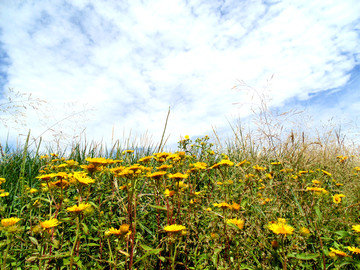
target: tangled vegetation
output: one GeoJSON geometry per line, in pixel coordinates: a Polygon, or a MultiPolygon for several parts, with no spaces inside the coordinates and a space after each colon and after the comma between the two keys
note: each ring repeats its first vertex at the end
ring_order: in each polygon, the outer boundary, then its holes
{"type": "Polygon", "coordinates": [[[0,256],[2,269],[341,269],[357,269],[360,265],[360,226],[359,213],[360,202],[359,167],[354,165],[357,157],[349,155],[331,156],[328,150],[322,153],[311,151],[290,138],[291,149],[287,143],[282,149],[288,149],[287,154],[275,155],[261,154],[233,145],[220,152],[215,149],[208,136],[192,140],[187,136],[178,144],[178,151],[172,152],[117,148],[106,154],[96,153],[93,148],[87,151],[76,148],[65,157],[54,153],[43,155],[26,151],[2,153],[0,168],[1,191],[0,196],[1,209],[0,256]]]}

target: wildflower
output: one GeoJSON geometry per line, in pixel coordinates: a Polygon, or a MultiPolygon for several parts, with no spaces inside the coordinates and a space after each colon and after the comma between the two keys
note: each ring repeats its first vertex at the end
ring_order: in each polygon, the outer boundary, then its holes
{"type": "Polygon", "coordinates": [[[360,248],[354,247],[352,247],[348,246],[347,249],[353,253],[360,254],[360,248]]]}
{"type": "Polygon", "coordinates": [[[351,257],[345,253],[345,252],[331,248],[330,247],[331,252],[329,252],[329,256],[332,257],[351,257]]]}
{"type": "Polygon", "coordinates": [[[1,194],[0,192],[0,197],[4,197],[9,196],[9,192],[2,192],[1,194]]]}
{"type": "Polygon", "coordinates": [[[73,175],[76,180],[82,184],[83,184],[87,185],[95,182],[95,180],[89,177],[88,177],[86,173],[81,173],[75,172],[74,175],[73,175]]]}
{"type": "Polygon", "coordinates": [[[234,165],[234,163],[227,159],[224,159],[219,162],[210,167],[211,169],[213,168],[217,168],[221,166],[227,166],[229,167],[234,165]]]}
{"type": "Polygon", "coordinates": [[[12,217],[10,218],[6,218],[1,220],[1,222],[2,226],[7,227],[12,226],[19,222],[21,219],[16,217],[12,217]]]}
{"type": "Polygon", "coordinates": [[[66,209],[69,212],[73,212],[78,213],[83,211],[89,207],[90,207],[92,206],[88,203],[80,203],[79,205],[75,205],[66,209]]]}
{"type": "Polygon", "coordinates": [[[246,173],[245,178],[247,178],[247,179],[255,177],[255,175],[250,173],[248,174],[247,175],[246,173]]]}
{"type": "Polygon", "coordinates": [[[272,162],[269,164],[274,165],[280,165],[282,163],[280,162],[272,162]]]}
{"type": "Polygon", "coordinates": [[[41,227],[45,229],[47,229],[55,227],[59,225],[60,224],[58,220],[56,218],[52,218],[49,220],[47,220],[43,222],[40,222],[41,227]]]}
{"type": "Polygon", "coordinates": [[[235,165],[237,167],[244,165],[247,161],[248,160],[244,160],[240,162],[235,165]]]}
{"type": "Polygon", "coordinates": [[[212,232],[210,235],[212,239],[216,239],[220,237],[219,236],[217,233],[212,232]]]}
{"type": "Polygon", "coordinates": [[[273,179],[273,173],[271,172],[269,174],[268,172],[265,176],[267,177],[265,178],[272,179],[273,179]]]}
{"type": "Polygon", "coordinates": [[[259,172],[259,171],[263,171],[267,169],[264,167],[258,166],[260,165],[254,165],[253,168],[254,169],[259,172]]]}
{"type": "Polygon", "coordinates": [[[153,173],[149,173],[148,172],[147,177],[154,179],[159,179],[166,174],[168,173],[165,171],[158,171],[153,173]]]}
{"type": "Polygon", "coordinates": [[[190,166],[196,168],[194,169],[205,170],[207,168],[207,164],[204,162],[197,162],[195,163],[190,165],[190,166]]]}
{"type": "Polygon", "coordinates": [[[6,179],[4,178],[0,178],[0,185],[6,182],[6,179]]]}
{"type": "Polygon", "coordinates": [[[214,203],[213,206],[224,209],[230,209],[232,208],[231,205],[225,202],[220,202],[222,203],[214,203]]]}
{"type": "Polygon", "coordinates": [[[232,224],[236,225],[239,229],[243,229],[244,225],[244,220],[238,219],[228,219],[226,222],[226,223],[231,224],[232,224]]]}
{"type": "Polygon", "coordinates": [[[316,185],[320,185],[322,183],[318,180],[312,180],[312,183],[316,185]]]}
{"type": "Polygon", "coordinates": [[[182,181],[178,181],[180,182],[176,183],[176,187],[180,188],[181,189],[189,188],[187,187],[189,186],[182,181]]]}
{"type": "Polygon", "coordinates": [[[352,228],[355,232],[360,232],[360,225],[353,225],[352,228]]]}
{"type": "Polygon", "coordinates": [[[306,237],[310,235],[311,233],[309,229],[305,227],[302,227],[300,230],[300,235],[306,237]]]}
{"type": "Polygon", "coordinates": [[[134,150],[126,150],[121,153],[123,154],[127,154],[134,153],[134,150]]]}
{"type": "Polygon", "coordinates": [[[324,175],[332,176],[332,174],[331,173],[324,170],[320,170],[322,171],[324,175]]]}
{"type": "Polygon", "coordinates": [[[268,228],[269,229],[274,233],[276,234],[280,234],[285,235],[285,236],[293,233],[294,229],[293,227],[287,224],[285,219],[279,218],[278,221],[279,222],[269,223],[268,228]]]}
{"type": "Polygon", "coordinates": [[[281,169],[280,172],[288,173],[293,172],[293,169],[287,168],[283,168],[285,169],[281,169]]]}
{"type": "Polygon", "coordinates": [[[72,160],[66,160],[65,163],[69,166],[71,167],[79,165],[80,164],[76,161],[72,160]]]}
{"type": "Polygon", "coordinates": [[[316,191],[314,192],[318,195],[323,193],[324,194],[328,193],[329,192],[324,189],[325,188],[312,187],[307,187],[306,190],[309,191],[316,191]]]}
{"type": "Polygon", "coordinates": [[[238,204],[234,202],[231,206],[231,209],[237,211],[239,210],[241,206],[238,204]]]}
{"type": "Polygon", "coordinates": [[[118,228],[120,229],[111,228],[107,231],[105,233],[106,236],[113,235],[121,236],[127,234],[127,235],[131,234],[131,231],[129,231],[130,227],[130,225],[128,224],[123,224],[118,228]]]}
{"type": "Polygon", "coordinates": [[[172,197],[175,193],[176,192],[172,190],[171,192],[169,189],[166,189],[164,193],[166,197],[172,197]]]}
{"type": "Polygon", "coordinates": [[[171,153],[162,152],[160,153],[155,153],[152,155],[156,158],[155,159],[159,160],[160,159],[167,159],[165,158],[171,155],[171,153]]]}
{"type": "Polygon", "coordinates": [[[272,199],[268,198],[266,198],[262,200],[261,203],[263,205],[264,205],[272,201],[272,199]]]}
{"type": "Polygon", "coordinates": [[[341,198],[347,197],[343,194],[335,194],[333,197],[333,202],[337,204],[339,204],[340,203],[342,199],[341,198]]]}
{"type": "Polygon", "coordinates": [[[301,175],[306,174],[310,171],[299,171],[298,174],[299,176],[303,176],[301,175]]]}
{"type": "Polygon", "coordinates": [[[167,176],[171,179],[180,180],[180,179],[184,179],[188,178],[188,174],[176,173],[174,174],[170,174],[167,176]]]}
{"type": "Polygon", "coordinates": [[[165,231],[170,232],[179,232],[183,230],[186,230],[186,227],[182,225],[172,224],[174,225],[169,225],[165,227],[164,228],[165,231]]]}
{"type": "Polygon", "coordinates": [[[174,167],[171,165],[164,164],[160,166],[155,168],[160,171],[166,170],[165,171],[174,167]]]}
{"type": "Polygon", "coordinates": [[[138,162],[142,162],[145,163],[150,162],[150,160],[154,157],[150,156],[146,156],[144,157],[139,159],[138,162]]]}
{"type": "Polygon", "coordinates": [[[38,190],[34,188],[30,188],[29,193],[32,194],[39,192],[38,191],[38,190]]]}
{"type": "Polygon", "coordinates": [[[86,158],[85,160],[94,165],[94,166],[107,165],[109,163],[107,159],[105,158],[99,157],[101,158],[86,158]]]}
{"type": "Polygon", "coordinates": [[[55,173],[52,173],[48,174],[42,175],[35,177],[38,179],[46,181],[50,180],[50,179],[55,177],[56,175],[55,173]]]}
{"type": "Polygon", "coordinates": [[[212,211],[212,208],[206,208],[207,213],[208,212],[212,211]]]}
{"type": "Polygon", "coordinates": [[[187,140],[189,140],[190,139],[189,135],[185,135],[184,139],[187,140]]]}

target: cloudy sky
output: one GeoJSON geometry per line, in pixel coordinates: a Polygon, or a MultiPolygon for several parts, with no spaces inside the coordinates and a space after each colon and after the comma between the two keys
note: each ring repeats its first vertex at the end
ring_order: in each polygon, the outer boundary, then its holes
{"type": "MultiPolygon", "coordinates": [[[[332,117],[344,121],[356,121],[360,111],[359,67],[360,57],[360,0],[327,1],[275,0],[197,0],[89,1],[85,0],[53,1],[38,0],[34,1],[6,0],[0,2],[0,96],[5,104],[10,88],[17,92],[32,94],[32,98],[47,101],[36,105],[37,111],[27,105],[26,117],[18,115],[19,124],[7,120],[7,128],[0,121],[0,142],[4,143],[8,135],[14,139],[31,127],[32,137],[42,136],[47,140],[53,140],[55,135],[69,139],[79,134],[86,134],[87,139],[108,142],[113,138],[119,138],[130,132],[136,137],[146,133],[156,141],[160,140],[169,106],[171,110],[167,130],[170,142],[176,142],[184,135],[196,136],[211,135],[212,127],[224,131],[235,118],[248,116],[263,94],[268,97],[268,105],[281,111],[293,108],[305,109],[316,119],[325,120],[332,117]]],[[[9,116],[2,113],[3,121],[9,116]]]]}

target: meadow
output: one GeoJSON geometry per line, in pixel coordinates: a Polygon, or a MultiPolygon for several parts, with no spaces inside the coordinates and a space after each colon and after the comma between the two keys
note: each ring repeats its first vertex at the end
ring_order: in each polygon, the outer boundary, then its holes
{"type": "Polygon", "coordinates": [[[348,153],[346,147],[338,141],[319,141],[312,143],[304,139],[304,134],[291,133],[283,143],[276,146],[276,150],[261,148],[241,133],[220,149],[208,136],[193,139],[188,136],[179,141],[177,151],[167,153],[160,145],[141,148],[124,149],[118,144],[106,151],[94,145],[76,146],[68,153],[40,153],[39,148],[30,151],[26,144],[19,150],[11,150],[5,146],[1,149],[0,175],[1,187],[0,200],[1,206],[0,269],[358,269],[360,265],[360,222],[359,218],[360,194],[358,156],[348,153]]]}

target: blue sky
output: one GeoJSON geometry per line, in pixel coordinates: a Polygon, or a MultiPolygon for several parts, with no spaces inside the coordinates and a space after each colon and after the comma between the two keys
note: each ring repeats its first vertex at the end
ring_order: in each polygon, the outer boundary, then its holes
{"type": "Polygon", "coordinates": [[[186,135],[196,136],[211,135],[213,126],[225,133],[229,126],[227,121],[251,115],[251,107],[257,106],[259,99],[254,98],[253,92],[233,88],[241,81],[269,97],[269,106],[283,110],[294,108],[307,111],[315,121],[326,121],[331,118],[340,123],[357,122],[360,109],[359,73],[360,51],[360,2],[356,0],[330,1],[250,1],[167,1],[88,1],[84,0],[64,1],[8,1],[0,2],[0,92],[4,99],[9,88],[46,101],[36,110],[28,108],[21,126],[13,122],[0,129],[0,141],[4,142],[8,133],[12,139],[30,128],[35,138],[41,134],[48,142],[60,137],[67,141],[80,134],[86,134],[87,139],[108,142],[113,138],[119,138],[131,131],[134,136],[140,136],[146,132],[156,141],[160,140],[168,108],[171,110],[167,132],[170,136],[169,143],[174,143],[186,135]],[[271,84],[264,88],[271,77],[271,84]],[[60,123],[47,130],[56,122],[60,123]],[[233,105],[237,102],[243,106],[233,105]]]}

